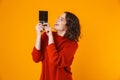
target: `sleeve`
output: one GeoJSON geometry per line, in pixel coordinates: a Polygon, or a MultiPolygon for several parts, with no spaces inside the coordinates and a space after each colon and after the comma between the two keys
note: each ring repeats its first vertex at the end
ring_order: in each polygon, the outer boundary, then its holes
{"type": "Polygon", "coordinates": [[[34,62],[38,63],[38,62],[43,60],[44,55],[43,54],[43,50],[42,49],[44,48],[44,44],[45,34],[44,32],[43,35],[41,37],[41,42],[42,46],[41,44],[41,50],[37,50],[35,46],[33,47],[32,54],[32,58],[34,62]]]}
{"type": "Polygon", "coordinates": [[[60,68],[66,67],[71,65],[74,58],[74,53],[75,55],[76,50],[78,47],[78,45],[76,41],[75,43],[71,43],[66,45],[64,45],[63,49],[62,49],[58,52],[56,49],[55,44],[53,43],[47,46],[48,55],[50,63],[60,68]]]}
{"type": "Polygon", "coordinates": [[[37,63],[37,62],[42,61],[41,56],[41,51],[36,49],[34,45],[34,47],[32,53],[32,57],[33,61],[37,63]]]}

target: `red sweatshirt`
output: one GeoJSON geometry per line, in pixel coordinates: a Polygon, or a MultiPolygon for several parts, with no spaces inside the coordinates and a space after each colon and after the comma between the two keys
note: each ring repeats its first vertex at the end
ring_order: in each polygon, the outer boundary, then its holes
{"type": "Polygon", "coordinates": [[[41,38],[41,50],[37,50],[35,47],[35,45],[32,52],[32,57],[33,59],[36,63],[41,61],[42,63],[42,71],[41,75],[40,80],[72,80],[72,74],[70,65],[72,64],[74,57],[75,52],[78,47],[78,45],[76,41],[71,41],[68,39],[64,37],[60,36],[55,32],[53,32],[54,41],[55,42],[49,45],[48,44],[48,38],[46,34],[44,33],[41,38]]]}

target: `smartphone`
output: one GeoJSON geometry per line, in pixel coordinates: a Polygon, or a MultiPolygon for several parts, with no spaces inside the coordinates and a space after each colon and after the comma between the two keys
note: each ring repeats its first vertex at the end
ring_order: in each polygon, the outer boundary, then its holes
{"type": "Polygon", "coordinates": [[[41,11],[40,9],[39,14],[39,22],[43,24],[44,23],[48,23],[48,11],[41,11]]]}

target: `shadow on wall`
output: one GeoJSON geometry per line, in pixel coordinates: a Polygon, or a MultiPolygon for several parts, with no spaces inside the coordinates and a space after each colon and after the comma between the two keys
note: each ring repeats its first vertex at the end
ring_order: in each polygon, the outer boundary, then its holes
{"type": "Polygon", "coordinates": [[[1,76],[0,79],[1,80],[2,80],[1,76]]]}
{"type": "Polygon", "coordinates": [[[0,5],[2,2],[2,0],[0,0],[0,5]]]}
{"type": "Polygon", "coordinates": [[[118,0],[118,3],[120,7],[120,0],[118,0]]]}

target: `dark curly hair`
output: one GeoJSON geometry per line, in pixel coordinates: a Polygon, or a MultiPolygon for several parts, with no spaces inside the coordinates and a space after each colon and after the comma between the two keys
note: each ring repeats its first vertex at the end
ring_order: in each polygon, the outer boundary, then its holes
{"type": "Polygon", "coordinates": [[[81,33],[80,29],[81,31],[80,27],[80,23],[79,20],[76,15],[70,12],[64,12],[66,15],[65,19],[66,17],[66,24],[67,30],[64,36],[68,38],[70,40],[75,41],[79,41],[79,38],[81,33]]]}

